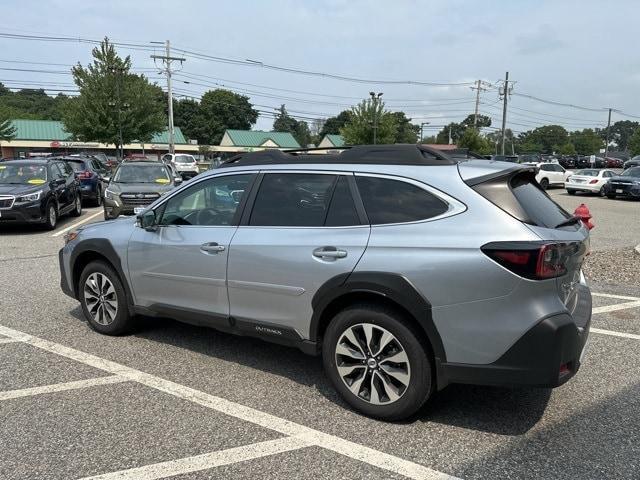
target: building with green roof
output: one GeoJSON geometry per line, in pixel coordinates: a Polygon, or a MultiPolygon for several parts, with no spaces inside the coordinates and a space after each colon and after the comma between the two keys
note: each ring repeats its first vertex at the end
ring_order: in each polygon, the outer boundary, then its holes
{"type": "MultiPolygon", "coordinates": [[[[65,130],[62,122],[49,120],[35,120],[15,119],[10,122],[15,129],[15,137],[10,141],[0,141],[0,158],[20,158],[35,154],[55,154],[72,153],[76,151],[101,151],[108,154],[115,154],[116,150],[115,145],[104,144],[97,142],[85,142],[77,141],[65,130]]],[[[168,130],[154,135],[149,143],[134,143],[123,146],[125,152],[135,152],[146,151],[160,154],[168,151],[168,130]]],[[[187,142],[187,141],[179,127],[175,127],[175,147],[178,152],[193,152],[198,150],[198,146],[187,142]]]]}
{"type": "Polygon", "coordinates": [[[283,149],[288,148],[300,148],[300,144],[296,140],[290,132],[272,132],[248,130],[243,130],[227,129],[224,134],[220,143],[220,147],[236,147],[244,149],[244,150],[254,148],[258,149],[273,148],[283,149]]]}

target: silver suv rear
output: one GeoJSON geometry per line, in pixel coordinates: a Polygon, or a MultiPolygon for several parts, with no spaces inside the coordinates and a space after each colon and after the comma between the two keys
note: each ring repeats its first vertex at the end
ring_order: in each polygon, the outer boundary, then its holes
{"type": "Polygon", "coordinates": [[[338,154],[268,151],[240,155],[164,196],[136,218],[90,225],[69,234],[60,255],[63,292],[79,300],[90,325],[101,333],[116,335],[131,329],[135,315],[165,317],[298,347],[310,355],[322,354],[325,370],[337,390],[352,407],[370,416],[394,421],[415,413],[433,393],[451,383],[558,387],[578,371],[588,333],[591,314],[591,296],[580,269],[589,247],[588,230],[547,196],[535,180],[535,168],[515,164],[480,160],[458,163],[438,152],[414,145],[355,146],[338,154]]]}

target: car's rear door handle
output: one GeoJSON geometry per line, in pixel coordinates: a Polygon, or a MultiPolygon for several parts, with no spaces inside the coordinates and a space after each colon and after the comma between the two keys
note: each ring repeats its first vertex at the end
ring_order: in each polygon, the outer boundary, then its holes
{"type": "Polygon", "coordinates": [[[347,257],[347,251],[338,249],[335,247],[320,247],[313,250],[313,255],[318,258],[329,258],[338,259],[347,257]]]}
{"type": "Polygon", "coordinates": [[[225,246],[221,245],[220,245],[216,242],[208,242],[206,243],[205,243],[200,246],[200,250],[206,253],[214,254],[217,253],[221,252],[225,250],[225,246]]]}

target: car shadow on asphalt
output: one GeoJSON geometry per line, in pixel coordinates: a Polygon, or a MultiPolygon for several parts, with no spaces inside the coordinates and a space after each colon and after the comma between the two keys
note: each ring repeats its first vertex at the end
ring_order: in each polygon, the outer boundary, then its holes
{"type": "MultiPolygon", "coordinates": [[[[330,401],[347,409],[351,408],[339,396],[324,373],[321,357],[308,356],[297,349],[268,342],[257,338],[230,334],[212,329],[184,324],[168,319],[139,317],[138,325],[132,335],[152,341],[170,345],[204,355],[287,378],[299,384],[311,387],[330,401]]],[[[434,395],[418,413],[401,423],[434,422],[489,433],[512,436],[521,435],[533,427],[543,415],[551,394],[551,389],[513,389],[464,385],[451,385],[434,395]]],[[[86,322],[79,306],[69,312],[77,319],[86,322]]]]}

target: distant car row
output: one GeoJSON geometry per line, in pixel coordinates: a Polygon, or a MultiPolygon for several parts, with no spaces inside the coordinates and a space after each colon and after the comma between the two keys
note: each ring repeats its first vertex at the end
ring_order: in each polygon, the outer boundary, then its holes
{"type": "Polygon", "coordinates": [[[565,188],[571,196],[579,192],[596,194],[613,199],[619,197],[625,197],[640,198],[640,166],[628,168],[619,174],[611,170],[601,169],[583,169],[569,176],[565,184],[565,188]]]}

